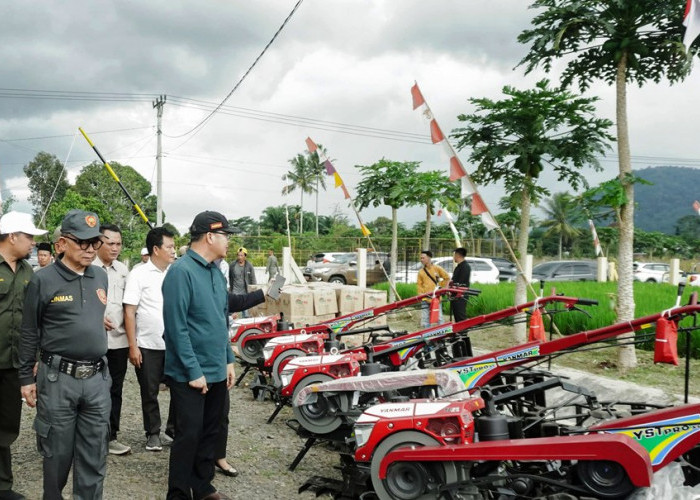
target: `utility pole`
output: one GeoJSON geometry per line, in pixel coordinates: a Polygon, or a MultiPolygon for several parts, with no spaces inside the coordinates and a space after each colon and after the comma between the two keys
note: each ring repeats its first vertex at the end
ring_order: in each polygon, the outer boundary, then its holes
{"type": "Polygon", "coordinates": [[[153,103],[153,107],[157,109],[157,153],[156,157],[157,161],[157,186],[156,191],[157,199],[157,203],[156,226],[159,227],[163,225],[162,214],[162,130],[161,126],[162,122],[163,108],[166,101],[166,95],[160,95],[153,103]]]}

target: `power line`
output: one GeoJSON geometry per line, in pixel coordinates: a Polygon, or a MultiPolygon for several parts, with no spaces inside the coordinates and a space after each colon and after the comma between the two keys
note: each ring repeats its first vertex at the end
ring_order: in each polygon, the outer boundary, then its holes
{"type": "MultiPolygon", "coordinates": [[[[69,138],[74,136],[74,134],[60,134],[62,135],[41,136],[22,138],[6,139],[0,138],[0,141],[5,142],[18,142],[23,141],[38,140],[60,138],[69,138]]],[[[96,135],[101,134],[121,132],[139,130],[148,129],[152,129],[152,126],[145,126],[141,127],[135,127],[131,128],[117,129],[102,131],[90,132],[91,135],[96,135]]]]}
{"type": "Polygon", "coordinates": [[[186,136],[192,133],[196,134],[226,102],[234,93],[257,64],[258,62],[266,52],[293,16],[304,0],[298,0],[286,18],[270,40],[253,62],[252,64],[239,80],[228,94],[215,109],[210,112],[206,117],[191,129],[183,134],[172,137],[174,138],[178,138],[186,136]]]}

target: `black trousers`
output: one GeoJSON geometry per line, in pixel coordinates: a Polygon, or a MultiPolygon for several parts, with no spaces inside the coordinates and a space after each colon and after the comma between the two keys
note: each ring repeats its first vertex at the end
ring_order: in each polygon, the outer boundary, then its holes
{"type": "Polygon", "coordinates": [[[13,483],[13,477],[11,465],[11,458],[10,445],[15,441],[19,434],[21,415],[21,395],[17,369],[9,368],[11,369],[0,369],[0,491],[11,490],[13,483]]]}
{"type": "Polygon", "coordinates": [[[122,404],[122,399],[123,385],[128,365],[128,358],[129,348],[110,349],[107,352],[107,359],[110,375],[112,379],[112,385],[110,389],[111,408],[109,422],[110,420],[110,440],[115,440],[120,429],[120,419],[122,404]]]}
{"type": "MultiPolygon", "coordinates": [[[[142,359],[141,367],[135,369],[138,382],[140,387],[140,392],[145,435],[160,434],[161,428],[161,415],[158,399],[160,382],[163,380],[164,368],[165,350],[160,350],[140,348],[142,359]]],[[[174,428],[173,417],[173,406],[171,403],[166,425],[166,429],[171,435],[174,428]]]]}
{"type": "Polygon", "coordinates": [[[454,321],[457,322],[467,319],[466,309],[467,305],[467,300],[464,298],[455,299],[451,304],[454,321]]]}
{"type": "Polygon", "coordinates": [[[214,465],[217,443],[221,433],[222,416],[228,392],[225,381],[208,384],[208,392],[203,395],[199,390],[191,388],[188,383],[169,380],[171,396],[171,405],[175,412],[175,435],[170,454],[167,499],[178,499],[197,500],[217,491],[211,484],[214,475],[214,465]]]}
{"type": "Polygon", "coordinates": [[[225,401],[223,414],[222,416],[220,432],[217,442],[215,455],[215,459],[218,460],[226,457],[227,449],[227,444],[229,424],[230,400],[230,394],[227,390],[225,401]]]}

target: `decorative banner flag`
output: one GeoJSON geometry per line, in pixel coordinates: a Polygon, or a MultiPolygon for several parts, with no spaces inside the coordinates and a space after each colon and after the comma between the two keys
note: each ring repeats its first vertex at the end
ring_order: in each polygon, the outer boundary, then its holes
{"type": "Polygon", "coordinates": [[[330,161],[331,160],[326,160],[324,163],[324,165],[326,169],[326,174],[328,175],[332,175],[336,172],[334,167],[330,161]]]}
{"type": "Polygon", "coordinates": [[[333,174],[335,183],[335,187],[338,187],[343,185],[344,184],[340,176],[337,172],[334,172],[333,174]]]}
{"type": "Polygon", "coordinates": [[[693,208],[700,216],[700,201],[699,203],[696,199],[693,204],[693,208]]]}
{"type": "Polygon", "coordinates": [[[700,34],[700,0],[687,0],[686,9],[683,24],[686,28],[683,40],[687,52],[690,48],[690,47],[700,34]]]}
{"type": "Polygon", "coordinates": [[[318,148],[317,146],[311,138],[307,137],[307,138],[305,141],[309,152],[311,153],[315,152],[318,148]]]}
{"type": "Polygon", "coordinates": [[[602,250],[593,221],[589,218],[588,222],[590,229],[591,229],[593,241],[595,249],[596,256],[598,256],[602,255],[602,250]]]}
{"type": "Polygon", "coordinates": [[[366,237],[370,235],[371,233],[371,231],[363,224],[361,224],[361,230],[364,236],[366,237]]]}
{"type": "Polygon", "coordinates": [[[414,111],[418,108],[421,113],[429,122],[431,141],[435,144],[441,145],[443,150],[449,160],[449,181],[461,180],[461,196],[464,200],[473,195],[472,206],[472,214],[477,215],[481,215],[482,222],[488,230],[497,229],[499,226],[486,206],[482,199],[478,194],[476,187],[468,176],[466,171],[459,159],[456,152],[444,135],[425,100],[419,88],[416,82],[411,90],[414,111]]]}

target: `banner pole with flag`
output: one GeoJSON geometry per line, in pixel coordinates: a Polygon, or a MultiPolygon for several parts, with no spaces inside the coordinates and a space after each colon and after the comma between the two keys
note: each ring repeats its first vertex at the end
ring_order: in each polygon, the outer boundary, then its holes
{"type": "Polygon", "coordinates": [[[592,219],[588,219],[588,223],[591,230],[596,257],[602,255],[602,248],[599,241],[594,223],[592,219]]]}
{"type": "Polygon", "coordinates": [[[683,23],[686,29],[684,34],[683,43],[686,47],[686,51],[689,51],[691,46],[700,34],[700,0],[687,0],[686,8],[683,23]]]}
{"type": "MultiPolygon", "coordinates": [[[[411,91],[414,111],[420,108],[421,113],[430,123],[430,133],[433,144],[441,145],[449,160],[449,181],[461,180],[461,198],[466,199],[471,197],[471,214],[480,216],[483,224],[489,230],[495,229],[504,243],[519,272],[521,279],[525,280],[527,288],[537,297],[537,293],[532,285],[526,278],[521,264],[500,226],[496,221],[458,157],[456,152],[441,130],[417,83],[415,81],[411,91]]],[[[553,328],[559,333],[557,326],[552,324],[553,328]]]]}
{"type": "MultiPolygon", "coordinates": [[[[343,191],[345,199],[349,200],[352,208],[360,225],[363,236],[367,238],[370,247],[376,255],[377,251],[370,236],[371,232],[364,223],[358,210],[343,180],[331,162],[323,152],[309,136],[305,140],[309,153],[317,152],[319,158],[324,159],[323,164],[326,170],[326,174],[334,177],[335,188],[340,187],[343,191]]],[[[390,285],[397,298],[401,299],[401,297],[396,289],[393,277],[381,266],[384,273],[387,278],[390,285]]]]}

